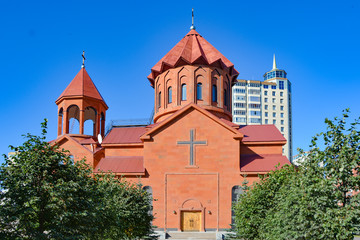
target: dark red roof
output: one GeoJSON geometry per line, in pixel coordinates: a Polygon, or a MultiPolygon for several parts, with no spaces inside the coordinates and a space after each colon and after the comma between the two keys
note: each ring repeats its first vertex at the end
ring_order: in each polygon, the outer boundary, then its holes
{"type": "Polygon", "coordinates": [[[278,164],[280,164],[279,168],[280,167],[286,164],[292,165],[289,161],[286,156],[283,156],[279,154],[278,155],[272,154],[274,155],[267,155],[263,154],[265,155],[241,155],[240,164],[240,168],[241,172],[268,172],[277,169],[274,167],[278,164]]]}
{"type": "Polygon", "coordinates": [[[245,126],[240,126],[239,130],[242,134],[243,132],[244,137],[241,141],[250,142],[268,142],[283,141],[287,141],[284,137],[280,132],[275,125],[247,125],[245,126]]]}
{"type": "Polygon", "coordinates": [[[101,95],[85,69],[86,68],[81,68],[81,69],[57,100],[57,101],[61,99],[62,97],[79,96],[85,96],[94,98],[100,100],[104,101],[101,95]]]}
{"type": "Polygon", "coordinates": [[[113,173],[145,173],[143,158],[142,156],[112,156],[108,157],[102,158],[94,170],[94,172],[107,172],[111,171],[113,173]]]}
{"type": "Polygon", "coordinates": [[[168,69],[184,65],[199,64],[205,64],[223,68],[228,70],[232,80],[235,81],[239,73],[235,69],[233,64],[213,46],[202,37],[196,30],[192,29],[189,33],[166,54],[151,70],[151,73],[148,78],[153,86],[154,79],[160,74],[168,69]]]}
{"type": "Polygon", "coordinates": [[[140,136],[142,136],[146,131],[146,127],[114,127],[110,132],[105,138],[102,143],[103,144],[116,144],[137,143],[142,143],[141,139],[140,141],[140,136]]]}

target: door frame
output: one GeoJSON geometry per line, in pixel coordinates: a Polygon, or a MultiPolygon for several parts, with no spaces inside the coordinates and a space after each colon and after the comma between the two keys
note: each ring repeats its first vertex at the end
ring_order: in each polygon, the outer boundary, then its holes
{"type": "Polygon", "coordinates": [[[200,228],[199,232],[205,232],[205,208],[179,208],[179,212],[178,225],[178,230],[182,232],[183,232],[183,229],[181,227],[181,223],[183,212],[200,212],[200,216],[201,220],[200,228]]]}

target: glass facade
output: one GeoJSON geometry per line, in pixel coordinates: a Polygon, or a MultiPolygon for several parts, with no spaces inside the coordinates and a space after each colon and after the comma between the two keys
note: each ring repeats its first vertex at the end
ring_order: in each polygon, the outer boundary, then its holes
{"type": "Polygon", "coordinates": [[[265,74],[264,76],[264,80],[266,80],[271,79],[276,77],[279,78],[286,78],[286,74],[285,71],[281,70],[273,70],[275,71],[271,71],[265,74]]]}

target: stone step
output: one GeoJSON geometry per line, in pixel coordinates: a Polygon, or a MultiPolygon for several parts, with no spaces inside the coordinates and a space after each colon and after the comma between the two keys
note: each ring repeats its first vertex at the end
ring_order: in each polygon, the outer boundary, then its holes
{"type": "Polygon", "coordinates": [[[172,232],[172,231],[167,233],[167,239],[175,239],[179,240],[181,239],[186,240],[190,240],[194,239],[199,240],[216,240],[216,232],[174,232],[176,231],[172,232]]]}

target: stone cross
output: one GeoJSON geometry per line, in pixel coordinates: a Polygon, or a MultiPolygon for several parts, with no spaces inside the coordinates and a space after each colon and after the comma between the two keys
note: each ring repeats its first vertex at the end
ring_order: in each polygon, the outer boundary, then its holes
{"type": "Polygon", "coordinates": [[[190,141],[178,141],[177,144],[180,145],[190,145],[190,165],[194,165],[194,149],[195,145],[206,145],[207,143],[207,141],[194,141],[194,129],[191,129],[190,132],[190,141]]]}

